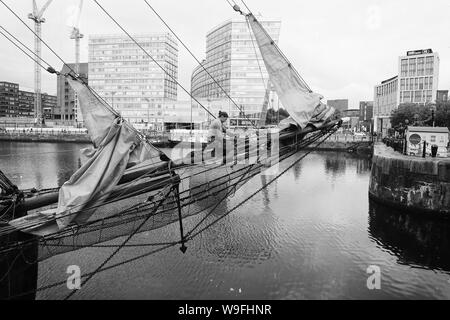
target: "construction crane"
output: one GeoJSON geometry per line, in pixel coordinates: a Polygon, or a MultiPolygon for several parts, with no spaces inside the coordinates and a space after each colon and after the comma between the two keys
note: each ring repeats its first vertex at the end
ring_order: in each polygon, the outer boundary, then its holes
{"type": "Polygon", "coordinates": [[[39,11],[35,0],[33,0],[33,13],[28,14],[28,18],[35,22],[35,53],[37,57],[37,61],[34,68],[35,69],[34,74],[35,97],[34,104],[34,114],[38,124],[42,124],[43,122],[42,110],[41,91],[41,70],[39,64],[41,56],[41,24],[45,22],[45,18],[42,17],[44,12],[48,7],[53,0],[48,0],[42,8],[39,11]]]}
{"type": "MultiPolygon", "coordinates": [[[[72,28],[71,34],[70,35],[70,39],[74,39],[75,41],[75,67],[74,71],[75,71],[78,76],[79,74],[80,70],[80,41],[84,36],[84,35],[80,33],[79,27],[79,23],[81,15],[82,6],[83,4],[83,0],[80,0],[77,15],[78,15],[75,24],[72,28]]],[[[74,111],[75,122],[78,123],[78,122],[82,122],[82,119],[81,114],[78,109],[78,98],[75,92],[74,103],[74,111]]]]}

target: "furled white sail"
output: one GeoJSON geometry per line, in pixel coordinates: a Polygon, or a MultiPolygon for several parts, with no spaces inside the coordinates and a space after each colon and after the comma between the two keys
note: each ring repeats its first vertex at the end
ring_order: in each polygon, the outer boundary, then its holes
{"type": "Polygon", "coordinates": [[[334,112],[334,108],[328,106],[321,102],[322,96],[319,94],[311,92],[290,63],[286,59],[279,50],[272,39],[251,12],[246,16],[253,32],[271,81],[284,107],[290,115],[290,116],[302,129],[309,123],[319,126],[329,118],[334,112]]]}
{"type": "Polygon", "coordinates": [[[146,142],[141,141],[139,135],[130,125],[125,123],[120,117],[114,114],[92,93],[88,87],[77,81],[68,78],[69,83],[73,89],[77,93],[84,122],[93,143],[93,147],[81,150],[84,160],[81,168],[76,171],[69,180],[65,182],[59,191],[58,206],[56,211],[50,210],[21,218],[11,221],[10,224],[23,231],[39,235],[44,235],[56,232],[66,227],[71,223],[85,223],[95,211],[95,209],[89,209],[93,204],[99,205],[118,183],[128,165],[132,163],[136,164],[145,161],[155,161],[155,166],[161,164],[159,158],[161,152],[146,142]],[[22,228],[30,225],[37,226],[32,228],[22,228]]]}

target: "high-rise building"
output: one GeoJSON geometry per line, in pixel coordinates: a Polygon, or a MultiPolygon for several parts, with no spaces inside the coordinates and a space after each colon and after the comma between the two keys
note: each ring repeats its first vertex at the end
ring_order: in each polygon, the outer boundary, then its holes
{"type": "Polygon", "coordinates": [[[374,102],[372,101],[360,101],[359,105],[360,115],[360,120],[369,122],[372,120],[373,116],[373,112],[374,102]]]}
{"type": "Polygon", "coordinates": [[[327,100],[327,105],[335,108],[335,110],[342,112],[348,109],[349,101],[348,99],[334,99],[332,100],[327,100]]]}
{"type": "Polygon", "coordinates": [[[434,101],[438,87],[439,73],[439,57],[438,53],[433,53],[432,49],[426,49],[424,50],[408,51],[406,56],[399,56],[399,89],[397,95],[397,100],[399,104],[406,103],[415,103],[424,105],[427,103],[434,101]]]}
{"type": "MultiPolygon", "coordinates": [[[[64,74],[68,74],[71,70],[75,70],[75,63],[69,63],[71,64],[64,65],[60,73],[57,78],[57,105],[54,111],[54,119],[60,119],[65,121],[74,120],[75,118],[75,94],[68,82],[64,74]]],[[[79,74],[82,79],[88,84],[88,63],[79,63],[79,74]]]]}
{"type": "MultiPolygon", "coordinates": [[[[245,19],[241,17],[223,22],[207,33],[206,38],[206,59],[201,62],[203,66],[197,66],[193,71],[191,81],[191,92],[194,97],[202,101],[212,102],[209,104],[215,108],[210,111],[216,115],[219,110],[227,111],[230,117],[230,124],[237,123],[237,119],[247,118],[258,121],[264,104],[275,109],[281,106],[276,95],[268,81],[269,77],[253,34],[250,30],[245,19]],[[229,101],[227,96],[231,97],[243,112],[243,115],[233,102],[229,101]],[[208,70],[209,76],[204,68],[208,70]]],[[[272,19],[259,17],[259,21],[276,43],[278,43],[281,21],[277,19],[272,19]]]]}
{"type": "Polygon", "coordinates": [[[178,76],[178,46],[176,41],[170,33],[156,33],[143,35],[134,35],[135,40],[149,53],[164,70],[159,67],[147,54],[125,35],[90,35],[89,40],[89,83],[91,87],[129,122],[145,124],[151,129],[163,128],[162,106],[165,101],[175,101],[177,97],[177,86],[175,80],[178,76]]]}

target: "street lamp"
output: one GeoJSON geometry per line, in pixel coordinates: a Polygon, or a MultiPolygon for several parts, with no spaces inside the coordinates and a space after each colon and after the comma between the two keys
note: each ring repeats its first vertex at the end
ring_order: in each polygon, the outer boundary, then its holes
{"type": "Polygon", "coordinates": [[[143,98],[144,101],[147,101],[147,127],[151,126],[150,125],[149,112],[150,105],[150,101],[149,98],[143,98]]]}
{"type": "Polygon", "coordinates": [[[432,126],[435,127],[435,115],[436,111],[437,107],[436,109],[436,105],[435,103],[430,101],[426,103],[426,106],[429,106],[431,112],[431,116],[432,126]]]}
{"type": "Polygon", "coordinates": [[[432,126],[435,127],[435,120],[436,106],[435,104],[431,104],[430,109],[431,109],[432,119],[432,126]]]}

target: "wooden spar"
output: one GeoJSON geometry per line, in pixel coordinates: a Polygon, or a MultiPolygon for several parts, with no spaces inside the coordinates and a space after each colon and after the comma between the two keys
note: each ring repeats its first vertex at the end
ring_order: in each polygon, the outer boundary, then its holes
{"type": "MultiPolygon", "coordinates": [[[[113,201],[119,197],[122,199],[128,196],[133,196],[153,191],[160,189],[169,183],[177,183],[181,180],[178,175],[172,176],[167,173],[158,177],[144,178],[140,181],[133,181],[119,185],[111,192],[105,200],[105,202],[113,201]]],[[[31,210],[57,203],[59,191],[54,192],[26,199],[20,204],[17,206],[17,210],[31,210]]],[[[103,199],[97,199],[98,201],[103,199]]]]}

